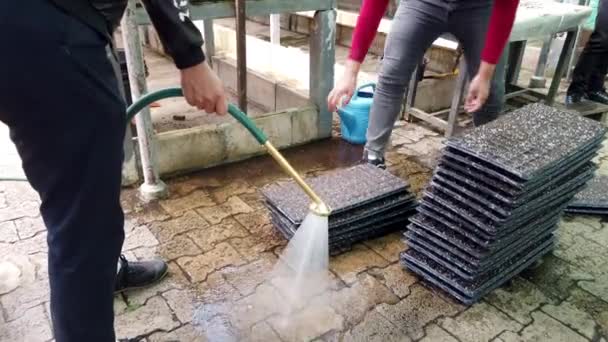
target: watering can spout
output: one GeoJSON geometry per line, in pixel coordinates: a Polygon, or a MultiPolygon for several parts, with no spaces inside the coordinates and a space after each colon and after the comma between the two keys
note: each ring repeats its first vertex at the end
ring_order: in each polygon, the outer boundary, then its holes
{"type": "Polygon", "coordinates": [[[338,110],[338,114],[340,118],[340,119],[346,126],[351,127],[355,125],[355,118],[353,115],[346,111],[342,110],[338,110]]]}

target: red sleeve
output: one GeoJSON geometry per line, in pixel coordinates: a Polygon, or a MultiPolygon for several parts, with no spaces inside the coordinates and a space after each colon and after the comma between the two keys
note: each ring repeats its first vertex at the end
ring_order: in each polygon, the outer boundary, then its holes
{"type": "Polygon", "coordinates": [[[383,16],[387,9],[390,0],[363,0],[361,7],[359,16],[353,34],[352,44],[349,56],[350,59],[360,62],[363,61],[372,43],[383,16]]]}
{"type": "Polygon", "coordinates": [[[504,48],[508,41],[515,19],[517,9],[519,4],[519,0],[495,0],[489,23],[484,49],[482,53],[481,59],[486,62],[492,64],[497,64],[499,60],[504,48]]]}

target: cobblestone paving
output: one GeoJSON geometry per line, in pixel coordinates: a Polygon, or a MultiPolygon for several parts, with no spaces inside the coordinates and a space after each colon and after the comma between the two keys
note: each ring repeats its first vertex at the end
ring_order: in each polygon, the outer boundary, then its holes
{"type": "MultiPolygon", "coordinates": [[[[333,258],[330,265],[333,286],[327,292],[330,304],[301,309],[297,328],[286,330],[272,305],[255,305],[254,295],[273,292],[272,286],[264,283],[264,276],[273,266],[286,242],[272,228],[256,189],[283,176],[277,168],[267,168],[267,172],[245,172],[258,164],[271,165],[269,161],[254,160],[169,181],[171,197],[158,203],[143,206],[136,198],[136,190],[128,189],[123,192],[123,205],[127,214],[125,252],[128,257],[139,259],[160,256],[169,261],[170,274],[162,283],[150,288],[129,292],[115,298],[116,327],[119,337],[140,337],[144,342],[169,341],[208,341],[198,322],[199,311],[210,303],[225,302],[234,303],[234,309],[248,313],[241,323],[251,328],[247,340],[254,341],[505,341],[605,341],[608,334],[608,223],[594,217],[573,216],[565,217],[559,232],[560,242],[554,253],[472,307],[459,305],[440,292],[427,287],[398,264],[398,253],[406,248],[397,233],[356,245],[353,250],[333,258]]],[[[52,337],[49,318],[46,234],[37,207],[39,198],[26,184],[0,183],[0,267],[5,273],[0,275],[0,341],[51,341],[52,337]],[[2,281],[3,277],[17,279],[14,283],[2,281]]],[[[441,146],[441,139],[437,134],[416,125],[400,125],[392,139],[393,147],[388,156],[389,171],[409,180],[416,192],[423,188],[441,146]]],[[[336,166],[313,162],[297,162],[299,169],[311,176],[336,166]]],[[[604,151],[598,160],[603,164],[599,172],[608,174],[608,151],[604,151]]]]}

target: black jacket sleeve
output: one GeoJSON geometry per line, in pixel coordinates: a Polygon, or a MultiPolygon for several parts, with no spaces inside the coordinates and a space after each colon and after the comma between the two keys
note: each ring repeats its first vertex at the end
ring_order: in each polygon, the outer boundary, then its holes
{"type": "Polygon", "coordinates": [[[203,43],[201,34],[189,17],[188,4],[188,0],[143,0],[144,5],[158,34],[161,41],[167,51],[171,56],[179,69],[187,68],[198,64],[204,61],[205,57],[201,47],[203,43]]]}

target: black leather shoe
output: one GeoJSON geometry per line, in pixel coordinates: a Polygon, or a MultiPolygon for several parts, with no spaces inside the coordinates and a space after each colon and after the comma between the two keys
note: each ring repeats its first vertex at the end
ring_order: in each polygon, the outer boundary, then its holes
{"type": "Polygon", "coordinates": [[[120,268],[116,280],[115,293],[119,293],[127,290],[145,287],[158,282],[167,274],[168,268],[167,264],[161,260],[154,260],[139,262],[129,262],[122,254],[120,257],[120,268]]]}
{"type": "Polygon", "coordinates": [[[603,104],[608,105],[608,93],[604,90],[598,90],[600,91],[589,92],[587,95],[589,99],[589,100],[603,104]]]}
{"type": "Polygon", "coordinates": [[[585,97],[584,94],[577,93],[573,93],[571,94],[567,94],[565,100],[566,107],[567,106],[569,106],[574,105],[581,102],[585,97]]]}

